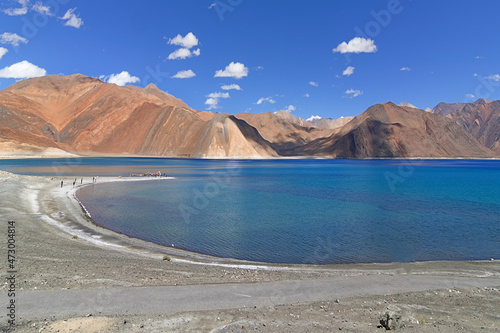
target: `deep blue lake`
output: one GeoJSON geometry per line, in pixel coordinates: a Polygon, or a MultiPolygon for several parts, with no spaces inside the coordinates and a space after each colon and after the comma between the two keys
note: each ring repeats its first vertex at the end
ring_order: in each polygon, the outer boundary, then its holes
{"type": "Polygon", "coordinates": [[[99,184],[83,188],[77,193],[97,224],[130,236],[161,244],[216,256],[277,263],[312,263],[317,264],[438,260],[468,260],[500,258],[500,161],[486,160],[304,160],[200,160],[133,158],[84,158],[79,159],[21,160],[0,160],[0,169],[21,173],[53,176],[67,175],[83,177],[128,175],[134,173],[161,171],[175,176],[176,180],[155,180],[143,182],[99,184]]]}

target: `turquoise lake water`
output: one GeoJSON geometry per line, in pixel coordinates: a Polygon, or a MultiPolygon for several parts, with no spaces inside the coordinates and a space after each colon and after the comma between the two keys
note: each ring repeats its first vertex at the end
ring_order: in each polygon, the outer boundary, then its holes
{"type": "Polygon", "coordinates": [[[161,171],[175,176],[176,180],[155,180],[144,182],[99,184],[83,188],[77,193],[97,224],[130,236],[161,244],[216,256],[276,263],[310,263],[317,264],[438,260],[468,260],[500,258],[500,161],[456,160],[422,160],[418,161],[384,160],[267,160],[260,161],[106,158],[0,161],[0,169],[29,174],[91,176],[128,175],[132,173],[161,171]]]}

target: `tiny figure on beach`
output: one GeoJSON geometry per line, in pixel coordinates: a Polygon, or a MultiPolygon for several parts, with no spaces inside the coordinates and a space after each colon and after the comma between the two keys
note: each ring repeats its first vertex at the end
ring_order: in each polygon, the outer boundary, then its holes
{"type": "Polygon", "coordinates": [[[81,178],[81,184],[83,184],[83,178],[81,178]]]}
{"type": "Polygon", "coordinates": [[[63,181],[61,181],[61,189],[63,186],[63,181]]]}
{"type": "Polygon", "coordinates": [[[74,189],[76,182],[76,178],[75,181],[73,183],[73,187],[74,189]]]}

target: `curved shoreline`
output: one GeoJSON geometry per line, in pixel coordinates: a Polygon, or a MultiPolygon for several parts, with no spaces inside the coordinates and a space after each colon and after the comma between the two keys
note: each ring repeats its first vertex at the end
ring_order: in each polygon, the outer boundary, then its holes
{"type": "MultiPolygon", "coordinates": [[[[429,321],[418,326],[420,332],[434,332],[437,323],[446,332],[456,332],[456,321],[469,328],[484,324],[484,314],[498,306],[498,299],[500,282],[500,261],[421,262],[407,263],[331,265],[327,266],[269,265],[205,256],[134,239],[94,225],[74,197],[74,190],[70,184],[61,189],[60,182],[74,181],[74,177],[40,177],[15,175],[0,171],[0,218],[5,221],[15,221],[19,277],[20,301],[27,306],[20,308],[20,330],[28,332],[39,332],[43,327],[62,331],[74,323],[74,331],[95,332],[97,324],[103,332],[113,325],[121,332],[136,332],[141,323],[149,331],[164,331],[167,323],[175,322],[180,331],[198,331],[225,332],[224,327],[263,327],[263,322],[273,331],[303,332],[305,327],[310,331],[317,331],[319,322],[329,332],[350,322],[362,323],[359,332],[372,332],[388,303],[404,304],[414,315],[429,321]],[[460,298],[462,303],[450,306],[450,301],[460,298]],[[171,261],[162,260],[165,254],[173,256],[171,261]],[[204,298],[201,294],[208,290],[215,291],[204,298]],[[148,306],[138,308],[136,301],[148,306]],[[473,322],[468,327],[463,320],[473,322]],[[448,325],[450,315],[454,320],[448,325]]],[[[499,323],[492,313],[488,319],[491,325],[499,323]]],[[[6,237],[0,240],[6,248],[6,237]]],[[[7,295],[5,285],[1,293],[7,295]]]]}
{"type": "Polygon", "coordinates": [[[396,265],[407,265],[423,263],[470,262],[486,262],[494,258],[479,260],[464,260],[451,261],[435,260],[411,262],[385,262],[342,264],[332,264],[322,265],[308,264],[270,263],[231,258],[219,257],[202,253],[167,246],[140,239],[132,236],[125,235],[102,226],[93,219],[85,206],[77,196],[78,191],[82,188],[93,185],[116,182],[151,181],[163,181],[175,179],[175,177],[143,177],[139,178],[113,177],[98,177],[98,183],[89,183],[77,186],[68,190],[67,197],[75,202],[81,207],[84,226],[92,225],[99,231],[105,230],[108,235],[115,239],[109,240],[108,245],[117,248],[112,240],[122,242],[126,239],[125,246],[130,245],[134,247],[138,246],[146,250],[155,252],[159,251],[161,255],[169,255],[173,261],[199,265],[208,265],[232,268],[278,270],[325,270],[340,266],[357,268],[361,267],[387,265],[391,266],[396,265]]]}

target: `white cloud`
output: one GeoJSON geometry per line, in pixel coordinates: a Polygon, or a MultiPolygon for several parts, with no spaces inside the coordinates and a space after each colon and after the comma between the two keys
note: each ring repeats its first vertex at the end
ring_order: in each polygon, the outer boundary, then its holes
{"type": "Polygon", "coordinates": [[[346,53],[373,53],[377,51],[377,47],[372,39],[367,39],[360,37],[355,37],[347,43],[345,41],[338,45],[333,51],[335,53],[339,52],[343,54],[346,53]]]}
{"type": "Polygon", "coordinates": [[[124,86],[131,83],[136,83],[140,81],[140,79],[139,78],[135,76],[131,76],[128,71],[122,71],[121,73],[117,74],[112,74],[109,76],[101,76],[100,79],[104,79],[105,80],[109,83],[111,84],[115,84],[119,86],[124,86]]]}
{"type": "Polygon", "coordinates": [[[0,78],[5,78],[24,79],[45,76],[46,74],[46,70],[30,63],[25,60],[4,68],[0,70],[0,78]]]}
{"type": "Polygon", "coordinates": [[[313,81],[311,81],[310,80],[309,85],[316,87],[320,86],[319,85],[319,84],[313,81]]]}
{"type": "Polygon", "coordinates": [[[0,47],[0,60],[8,51],[6,48],[0,47]]]}
{"type": "Polygon", "coordinates": [[[474,72],[473,77],[478,77],[479,76],[476,72],[475,74],[474,72]]]}
{"type": "Polygon", "coordinates": [[[475,95],[473,94],[466,94],[465,97],[468,98],[472,98],[470,99],[475,98],[475,95]]]}
{"type": "Polygon", "coordinates": [[[212,3],[208,8],[209,9],[211,9],[216,6],[216,3],[212,3]]]}
{"type": "Polygon", "coordinates": [[[194,77],[197,75],[191,70],[184,70],[179,72],[173,76],[171,77],[174,78],[185,79],[194,77]]]}
{"type": "Polygon", "coordinates": [[[403,67],[399,70],[402,71],[411,71],[411,68],[407,67],[403,67]]]}
{"type": "Polygon", "coordinates": [[[208,106],[207,109],[207,110],[218,109],[220,108],[218,104],[219,100],[215,98],[208,98],[205,102],[204,104],[208,106]]]}
{"type": "Polygon", "coordinates": [[[32,10],[44,15],[50,16],[52,15],[50,12],[50,6],[44,6],[43,3],[39,2],[37,2],[32,6],[32,10]]]}
{"type": "Polygon", "coordinates": [[[322,119],[323,118],[319,116],[315,116],[313,115],[309,118],[305,120],[309,122],[313,121],[322,119]]]}
{"type": "Polygon", "coordinates": [[[346,91],[345,94],[349,96],[347,97],[353,98],[363,94],[363,92],[359,90],[356,90],[350,89],[346,91]]]}
{"type": "Polygon", "coordinates": [[[305,96],[303,97],[309,98],[310,96],[311,95],[307,93],[303,95],[305,96]]]}
{"type": "Polygon", "coordinates": [[[296,110],[296,107],[292,105],[289,105],[285,107],[285,111],[290,113],[296,110]]]}
{"type": "Polygon", "coordinates": [[[343,71],[343,75],[345,76],[349,76],[348,77],[354,73],[354,71],[355,67],[351,66],[349,66],[343,71]]]}
{"type": "Polygon", "coordinates": [[[192,57],[192,54],[190,50],[186,48],[181,48],[171,53],[168,57],[169,60],[181,59],[185,59],[189,57],[192,57]]]}
{"type": "Polygon", "coordinates": [[[229,93],[215,92],[217,93],[212,93],[206,96],[206,97],[213,98],[228,98],[230,97],[229,93]]]}
{"type": "Polygon", "coordinates": [[[77,9],[75,8],[71,9],[69,9],[61,19],[64,20],[68,20],[63,24],[66,26],[70,26],[78,29],[79,28],[83,25],[83,20],[77,16],[74,12],[77,9]]]}
{"type": "Polygon", "coordinates": [[[198,40],[196,36],[191,32],[190,32],[183,37],[179,34],[175,37],[171,39],[169,39],[168,44],[173,45],[178,45],[183,47],[184,48],[189,49],[193,47],[194,46],[198,45],[198,40]]]}
{"type": "Polygon", "coordinates": [[[227,66],[226,66],[224,70],[217,70],[214,76],[215,77],[231,77],[236,79],[240,79],[248,76],[248,68],[242,63],[236,62],[232,62],[227,66]]]}
{"type": "Polygon", "coordinates": [[[498,74],[493,74],[495,75],[491,75],[487,77],[485,77],[485,79],[492,80],[497,82],[500,81],[500,75],[498,74]]]}
{"type": "Polygon", "coordinates": [[[270,97],[265,98],[263,97],[259,99],[256,103],[258,105],[262,104],[264,102],[268,102],[272,104],[274,104],[276,101],[270,97]]]}
{"type": "Polygon", "coordinates": [[[27,14],[28,10],[28,7],[22,7],[20,8],[10,8],[3,10],[4,13],[10,16],[18,16],[27,14]]]}
{"type": "Polygon", "coordinates": [[[0,35],[0,43],[5,44],[10,44],[13,46],[17,47],[21,43],[27,44],[28,40],[25,38],[16,34],[17,33],[8,33],[6,32],[0,35]]]}
{"type": "Polygon", "coordinates": [[[254,69],[256,70],[260,71],[258,70],[262,70],[265,68],[262,66],[258,66],[254,69]]]}
{"type": "Polygon", "coordinates": [[[230,85],[225,85],[221,86],[221,89],[226,90],[236,90],[240,91],[243,89],[237,84],[232,84],[230,85]]]}
{"type": "Polygon", "coordinates": [[[208,106],[207,110],[218,109],[220,108],[219,103],[219,99],[222,98],[230,98],[229,93],[216,92],[208,95],[205,97],[208,97],[204,104],[208,106]]]}
{"type": "Polygon", "coordinates": [[[195,56],[199,56],[201,53],[200,49],[193,50],[192,53],[189,49],[185,48],[181,48],[171,53],[168,57],[169,60],[182,59],[184,59],[192,57],[193,55],[195,56]]]}

